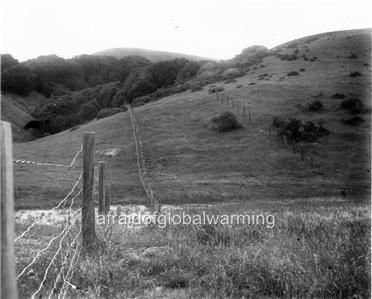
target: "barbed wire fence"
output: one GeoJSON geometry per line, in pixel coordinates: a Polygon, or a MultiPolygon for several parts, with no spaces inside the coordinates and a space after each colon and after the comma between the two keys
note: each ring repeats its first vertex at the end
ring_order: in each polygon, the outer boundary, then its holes
{"type": "Polygon", "coordinates": [[[156,212],[160,213],[161,206],[157,199],[155,198],[153,189],[149,180],[147,165],[144,153],[143,144],[140,138],[138,131],[138,125],[136,121],[135,114],[132,109],[130,105],[127,106],[130,115],[135,148],[137,164],[138,171],[141,184],[145,192],[147,197],[154,208],[156,212]]]}
{"type": "MultiPolygon", "coordinates": [[[[76,263],[81,255],[86,253],[90,254],[95,240],[95,213],[93,195],[93,191],[96,184],[100,186],[104,185],[100,167],[98,167],[99,177],[98,183],[94,179],[94,173],[97,169],[94,156],[94,133],[83,133],[83,144],[75,154],[69,164],[64,164],[53,161],[44,162],[21,159],[13,159],[12,147],[11,128],[10,124],[1,121],[1,210],[1,298],[18,298],[18,290],[17,285],[19,280],[34,273],[33,268],[37,267],[40,274],[40,265],[46,265],[36,289],[32,291],[31,298],[39,298],[49,292],[49,298],[64,298],[70,289],[79,289],[71,281],[76,269],[76,263]],[[78,177],[73,183],[67,194],[53,207],[39,217],[34,217],[33,221],[15,237],[14,214],[13,171],[13,165],[17,165],[53,168],[62,168],[70,172],[82,152],[83,168],[78,177]],[[61,230],[52,236],[43,247],[32,253],[30,260],[17,271],[15,265],[15,246],[24,246],[28,242],[20,243],[35,230],[37,225],[42,224],[44,216],[62,209],[68,212],[61,214],[64,219],[61,223],[61,230]],[[75,208],[78,197],[82,197],[82,206],[81,211],[75,208]],[[51,283],[50,289],[46,286],[46,282],[51,283]]],[[[109,202],[109,198],[101,194],[106,188],[99,188],[99,200],[109,202]]],[[[103,213],[107,214],[108,210],[104,202],[99,205],[104,207],[103,213]]],[[[99,162],[99,166],[105,162],[99,162]]]]}

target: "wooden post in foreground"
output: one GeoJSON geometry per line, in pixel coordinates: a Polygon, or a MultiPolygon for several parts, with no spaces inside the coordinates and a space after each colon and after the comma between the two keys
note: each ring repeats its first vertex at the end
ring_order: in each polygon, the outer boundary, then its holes
{"type": "Polygon", "coordinates": [[[10,298],[8,299],[18,298],[17,284],[15,266],[14,241],[15,236],[14,235],[14,197],[13,174],[12,140],[11,125],[7,122],[0,121],[0,136],[1,178],[0,176],[1,183],[0,187],[1,191],[1,204],[0,208],[1,212],[1,234],[1,247],[0,264],[1,269],[0,290],[1,288],[0,298],[10,298]]]}
{"type": "Polygon", "coordinates": [[[110,210],[110,185],[106,184],[105,187],[105,214],[108,214],[110,210]]]}
{"type": "Polygon", "coordinates": [[[88,253],[92,253],[96,243],[95,220],[95,210],[93,197],[94,175],[94,150],[95,134],[91,132],[83,134],[83,189],[82,212],[82,245],[84,250],[88,253]]]}
{"type": "Polygon", "coordinates": [[[98,213],[100,214],[104,214],[105,210],[105,163],[104,161],[100,161],[98,164],[98,177],[99,181],[98,184],[99,194],[99,198],[98,213]]]}
{"type": "Polygon", "coordinates": [[[286,135],[283,135],[284,142],[285,148],[287,146],[287,142],[286,135]]]}

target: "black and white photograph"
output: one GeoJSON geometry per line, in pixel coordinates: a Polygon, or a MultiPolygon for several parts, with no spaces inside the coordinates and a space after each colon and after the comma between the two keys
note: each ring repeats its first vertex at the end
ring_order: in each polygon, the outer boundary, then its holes
{"type": "Polygon", "coordinates": [[[1,191],[0,222],[0,299],[52,299],[73,298],[106,299],[334,298],[371,299],[371,74],[372,0],[0,0],[1,97],[0,102],[0,187],[1,191]]]}

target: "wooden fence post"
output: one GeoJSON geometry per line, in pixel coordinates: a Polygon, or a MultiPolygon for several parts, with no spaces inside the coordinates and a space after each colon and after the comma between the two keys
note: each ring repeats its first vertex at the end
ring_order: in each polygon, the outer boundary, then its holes
{"type": "Polygon", "coordinates": [[[249,110],[249,121],[251,121],[251,112],[249,110]]]}
{"type": "Polygon", "coordinates": [[[314,156],[310,155],[310,165],[312,169],[313,167],[313,157],[314,156]]]}
{"type": "Polygon", "coordinates": [[[285,146],[287,146],[287,142],[286,135],[283,135],[284,143],[285,146]]]}
{"type": "Polygon", "coordinates": [[[99,198],[98,213],[100,214],[104,214],[106,209],[105,208],[105,163],[104,161],[100,161],[98,164],[98,176],[99,180],[98,184],[99,192],[99,198]]]}
{"type": "Polygon", "coordinates": [[[0,133],[1,179],[1,183],[0,187],[1,191],[1,204],[0,208],[1,212],[1,220],[0,224],[1,228],[1,249],[0,262],[1,272],[0,287],[1,291],[0,296],[2,298],[18,298],[17,284],[15,266],[14,239],[14,221],[15,217],[14,212],[14,196],[13,173],[12,140],[11,125],[7,122],[0,121],[0,133]]]}
{"type": "Polygon", "coordinates": [[[217,91],[216,93],[217,103],[219,100],[219,95],[217,91]]]}
{"type": "Polygon", "coordinates": [[[106,184],[105,187],[105,214],[108,214],[110,210],[110,185],[106,184]]]}
{"type": "Polygon", "coordinates": [[[246,108],[244,103],[243,108],[243,113],[245,119],[246,116],[246,108]]]}
{"type": "Polygon", "coordinates": [[[94,174],[94,150],[95,134],[91,132],[83,134],[83,189],[82,212],[82,245],[84,250],[88,253],[92,253],[95,246],[96,241],[95,222],[95,210],[93,196],[94,174]]]}
{"type": "Polygon", "coordinates": [[[292,146],[293,153],[296,153],[296,146],[295,141],[293,141],[292,146]]]}

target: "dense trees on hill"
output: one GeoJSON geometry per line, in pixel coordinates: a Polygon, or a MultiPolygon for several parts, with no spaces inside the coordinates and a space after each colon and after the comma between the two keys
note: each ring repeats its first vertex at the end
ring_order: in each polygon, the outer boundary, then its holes
{"type": "MultiPolygon", "coordinates": [[[[2,92],[10,92],[26,96],[30,91],[35,90],[49,98],[34,109],[32,116],[40,120],[49,120],[48,133],[55,133],[97,117],[98,112],[103,110],[102,114],[106,115],[108,111],[120,111],[109,109],[114,108],[125,109],[125,104],[132,104],[138,106],[188,89],[192,86],[204,85],[224,77],[224,71],[228,68],[234,67],[236,62],[228,63],[213,63],[213,69],[206,69],[206,61],[191,61],[181,58],[153,63],[147,59],[139,56],[129,56],[118,59],[114,57],[104,56],[81,55],[70,59],[64,59],[55,55],[42,56],[21,63],[7,53],[1,56],[2,92]],[[208,71],[213,75],[208,75],[208,71]]],[[[263,56],[259,51],[254,51],[254,56],[263,56]]]]}

